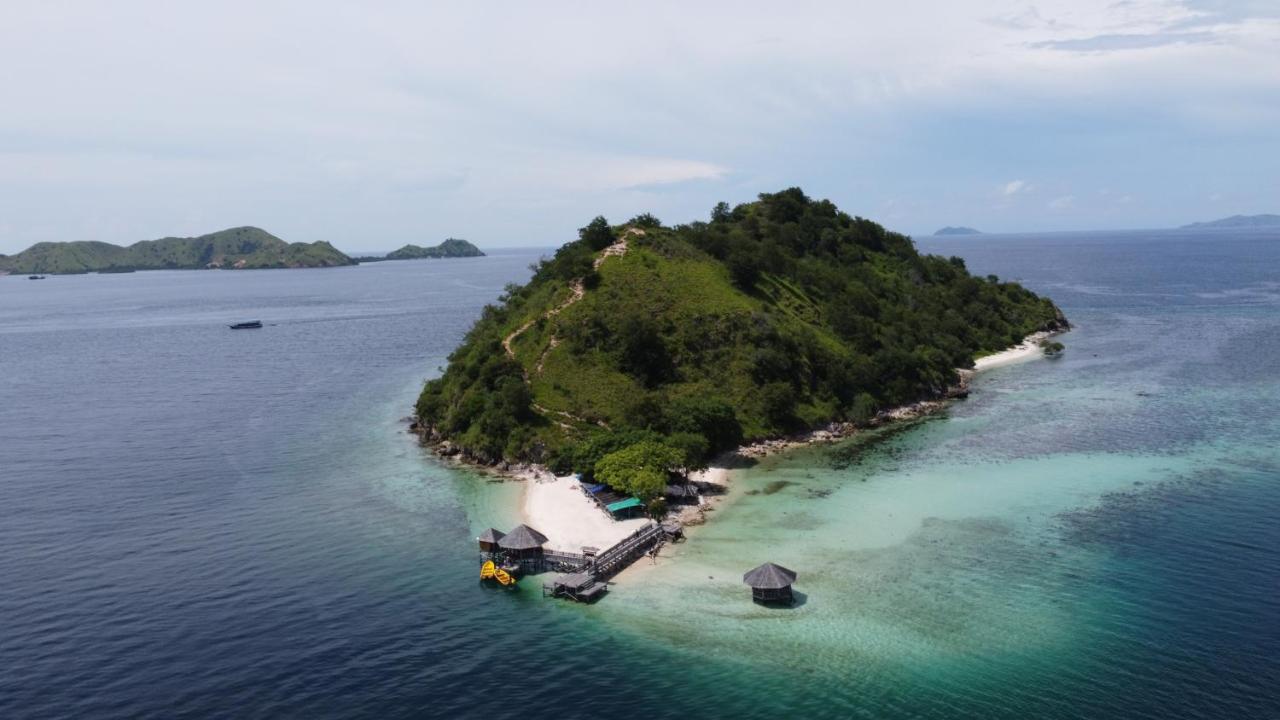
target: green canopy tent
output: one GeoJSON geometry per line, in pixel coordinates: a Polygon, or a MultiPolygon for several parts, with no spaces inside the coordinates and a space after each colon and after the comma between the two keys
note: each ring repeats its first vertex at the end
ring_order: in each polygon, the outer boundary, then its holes
{"type": "Polygon", "coordinates": [[[606,505],[606,510],[614,517],[634,515],[638,510],[643,509],[644,505],[642,501],[634,497],[630,497],[623,500],[617,501],[606,505]]]}

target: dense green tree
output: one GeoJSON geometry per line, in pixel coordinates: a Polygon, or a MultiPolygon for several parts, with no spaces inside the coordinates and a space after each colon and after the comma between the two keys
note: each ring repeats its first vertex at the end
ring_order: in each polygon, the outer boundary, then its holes
{"type": "Polygon", "coordinates": [[[650,213],[646,212],[636,216],[628,221],[627,225],[645,229],[648,229],[661,227],[662,223],[657,217],[650,213]]]}
{"type": "Polygon", "coordinates": [[[674,370],[671,358],[661,334],[651,318],[633,315],[623,317],[619,324],[617,339],[620,354],[619,361],[620,368],[634,377],[647,387],[653,387],[670,378],[674,370]]]}
{"type": "Polygon", "coordinates": [[[595,430],[582,441],[569,446],[561,457],[562,467],[582,474],[586,477],[592,477],[598,462],[605,456],[631,445],[647,442],[661,442],[663,438],[661,434],[647,429],[630,429],[622,431],[595,430]]]}
{"type": "Polygon", "coordinates": [[[761,264],[758,248],[744,247],[736,247],[729,251],[726,261],[727,266],[734,283],[740,288],[747,291],[753,290],[761,274],[761,264]]]}
{"type": "Polygon", "coordinates": [[[637,429],[650,430],[658,432],[665,432],[668,428],[668,418],[663,399],[659,394],[650,392],[639,395],[628,407],[626,421],[629,426],[637,429]]]}
{"type": "Polygon", "coordinates": [[[733,406],[723,400],[702,395],[684,397],[671,402],[666,410],[668,419],[666,424],[669,431],[683,433],[697,433],[706,439],[709,453],[721,452],[735,448],[743,441],[743,430],[733,406]]]}
{"type": "Polygon", "coordinates": [[[662,442],[645,441],[633,444],[604,456],[595,466],[595,477],[598,481],[647,501],[662,495],[665,489],[668,473],[680,467],[684,460],[682,452],[662,442]]]}
{"type": "Polygon", "coordinates": [[[874,418],[878,411],[877,405],[873,396],[869,393],[863,392],[856,397],[850,407],[848,414],[848,419],[856,423],[864,423],[868,422],[874,418]]]}
{"type": "Polygon", "coordinates": [[[790,384],[783,382],[772,382],[760,387],[760,399],[765,418],[776,430],[786,430],[794,424],[795,420],[794,410],[796,404],[794,391],[790,384]]]}
{"type": "Polygon", "coordinates": [[[579,230],[580,239],[590,251],[599,251],[614,243],[616,239],[614,232],[604,217],[598,215],[586,226],[579,230]]]}
{"type": "Polygon", "coordinates": [[[687,472],[705,469],[708,464],[710,446],[706,437],[700,433],[692,432],[676,432],[666,437],[664,443],[680,451],[681,459],[679,466],[687,472]]]}

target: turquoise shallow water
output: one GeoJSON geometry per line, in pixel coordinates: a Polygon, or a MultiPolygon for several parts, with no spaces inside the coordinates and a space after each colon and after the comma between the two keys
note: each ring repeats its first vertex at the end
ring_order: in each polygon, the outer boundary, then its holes
{"type": "Polygon", "coordinates": [[[402,431],[415,392],[506,282],[523,279],[533,251],[449,263],[407,262],[323,271],[138,274],[0,281],[0,639],[0,717],[576,717],[643,714],[650,717],[1151,717],[1280,717],[1280,425],[1280,237],[1141,233],[963,239],[927,246],[1053,295],[1077,324],[1064,357],[995,370],[978,380],[973,397],[926,422],[769,460],[743,473],[732,496],[669,562],[644,568],[591,608],[541,599],[533,586],[502,594],[477,585],[473,535],[480,527],[512,524],[517,486],[439,464],[402,431]],[[756,608],[738,581],[742,571],[768,558],[798,569],[803,603],[792,611],[756,608]],[[220,323],[255,317],[268,322],[262,332],[230,333],[220,323]]]}
{"type": "MultiPolygon", "coordinates": [[[[1181,266],[1179,252],[1198,255],[1206,250],[1193,240],[1156,262],[1125,246],[1133,267],[1107,266],[1107,284],[1085,278],[1092,269],[1058,254],[1065,246],[1098,262],[1124,260],[1126,253],[1086,239],[982,240],[969,264],[980,272],[1016,273],[1060,300],[1079,327],[1065,338],[1067,355],[984,372],[974,383],[974,396],[932,419],[876,432],[841,444],[792,452],[738,472],[730,496],[669,560],[626,581],[597,614],[645,641],[682,649],[694,663],[709,657],[768,668],[809,691],[798,702],[879,716],[903,714],[1206,716],[1276,713],[1280,572],[1276,511],[1280,509],[1280,366],[1274,354],[1280,317],[1274,278],[1244,270],[1245,252],[1231,287],[1206,289],[1213,267],[1181,266]],[[798,607],[783,611],[744,603],[740,573],[768,559],[800,572],[798,607]],[[1018,253],[1056,259],[1052,274],[1081,273],[1072,283],[1029,274],[1049,268],[1020,266],[1018,253]]],[[[1277,250],[1236,237],[1241,246],[1219,246],[1271,257],[1277,250]]]]}

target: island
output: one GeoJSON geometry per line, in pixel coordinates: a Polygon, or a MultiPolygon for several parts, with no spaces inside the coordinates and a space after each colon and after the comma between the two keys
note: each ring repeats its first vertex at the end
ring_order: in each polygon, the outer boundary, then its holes
{"type": "Polygon", "coordinates": [[[559,475],[573,473],[660,516],[669,479],[707,467],[713,456],[741,445],[823,428],[867,426],[894,409],[955,395],[975,357],[1004,350],[1035,334],[1066,329],[1068,321],[1054,303],[1014,283],[969,274],[962,258],[919,254],[910,238],[791,188],[734,207],[718,203],[708,221],[667,226],[648,213],[616,226],[599,216],[579,231],[579,237],[538,263],[528,284],[510,286],[495,305],[487,306],[439,377],[426,382],[416,404],[414,431],[441,454],[504,469],[533,466],[559,475]]]}
{"type": "Polygon", "coordinates": [[[454,238],[449,238],[435,246],[425,247],[412,244],[408,244],[384,256],[363,256],[356,258],[357,262],[363,263],[396,260],[421,259],[457,258],[466,257],[482,257],[486,254],[473,244],[466,240],[454,238]]]}
{"type": "Polygon", "coordinates": [[[355,261],[326,242],[289,243],[259,228],[246,226],[229,229],[197,237],[171,237],[138,242],[126,247],[97,241],[42,242],[14,255],[0,258],[0,270],[15,273],[75,274],[93,272],[101,273],[164,269],[247,269],[325,267],[353,265],[355,261]]]}
{"type": "Polygon", "coordinates": [[[1280,215],[1272,214],[1258,214],[1256,215],[1237,215],[1206,222],[1199,222],[1183,225],[1178,229],[1237,229],[1260,228],[1280,228],[1280,215]]]}
{"type": "Polygon", "coordinates": [[[947,226],[938,230],[933,233],[934,236],[976,235],[983,234],[982,231],[970,227],[960,226],[947,226]]]}

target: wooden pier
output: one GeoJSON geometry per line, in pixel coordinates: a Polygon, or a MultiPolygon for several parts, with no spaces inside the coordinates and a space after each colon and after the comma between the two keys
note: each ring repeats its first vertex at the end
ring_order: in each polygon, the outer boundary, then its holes
{"type": "Polygon", "coordinates": [[[654,547],[667,539],[661,525],[655,522],[650,522],[612,547],[598,555],[590,567],[592,574],[604,579],[611,577],[654,547]]]}
{"type": "MultiPolygon", "coordinates": [[[[594,601],[606,592],[608,578],[614,576],[632,562],[659,546],[669,538],[668,531],[657,522],[651,522],[590,560],[584,559],[584,564],[580,570],[559,576],[549,583],[543,585],[543,594],[585,602],[594,601]]],[[[547,556],[559,554],[548,551],[547,556]]]]}
{"type": "Polygon", "coordinates": [[[581,602],[592,602],[604,594],[607,590],[607,583],[586,572],[581,572],[558,576],[552,583],[543,585],[543,596],[549,594],[555,597],[562,597],[581,602]]]}
{"type": "Polygon", "coordinates": [[[481,563],[491,559],[509,569],[514,566],[514,572],[521,574],[536,574],[546,572],[577,572],[587,569],[590,564],[590,559],[582,554],[552,550],[545,550],[542,554],[518,558],[514,558],[502,552],[491,552],[481,551],[480,556],[481,563]]]}

